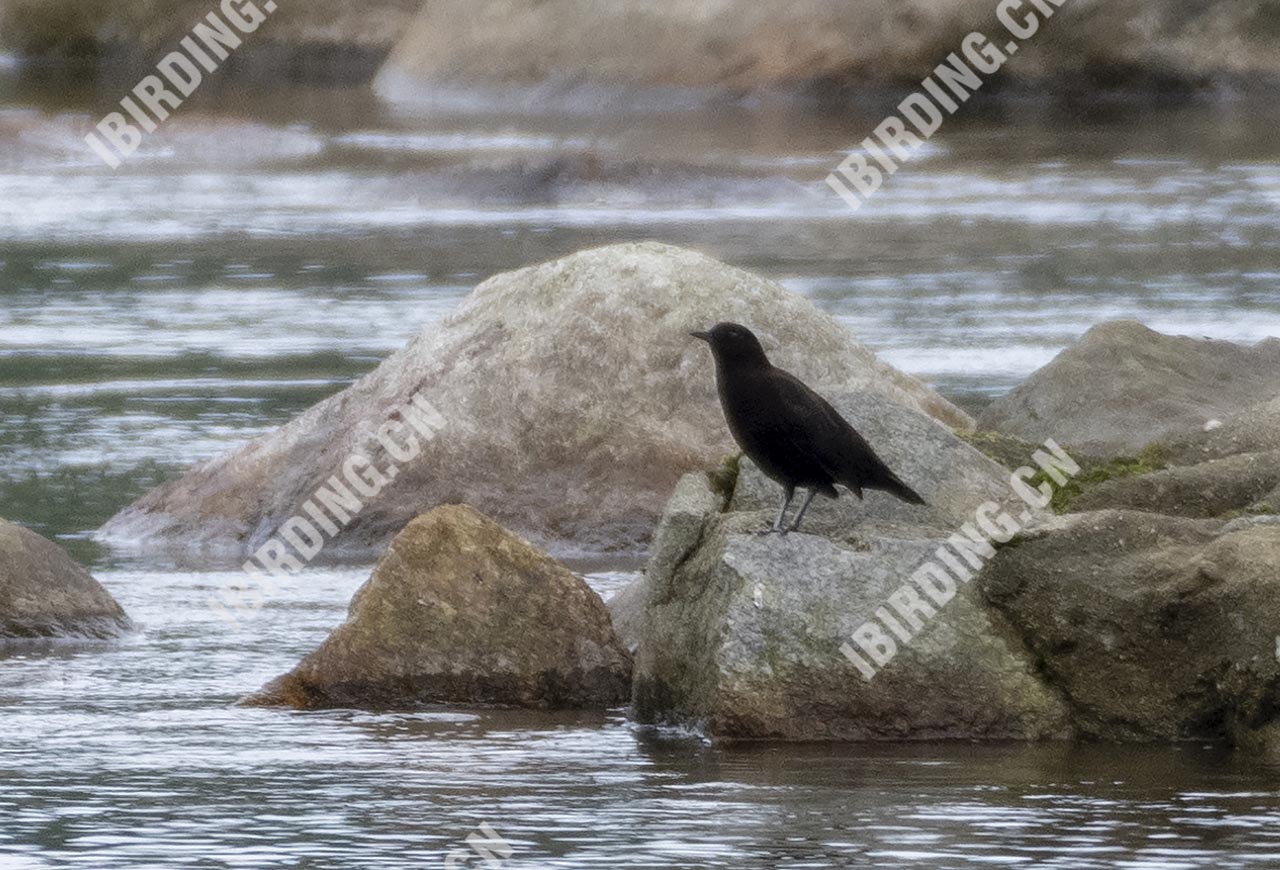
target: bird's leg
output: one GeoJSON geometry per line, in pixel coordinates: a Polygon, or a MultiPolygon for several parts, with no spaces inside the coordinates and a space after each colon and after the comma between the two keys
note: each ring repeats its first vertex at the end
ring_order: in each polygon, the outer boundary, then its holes
{"type": "Polygon", "coordinates": [[[783,497],[777,517],[771,529],[767,530],[765,534],[773,533],[786,534],[786,530],[783,524],[787,510],[794,496],[794,487],[789,486],[784,488],[783,497]]]}
{"type": "Polygon", "coordinates": [[[816,494],[816,489],[810,488],[807,493],[805,498],[799,511],[795,517],[790,527],[789,531],[797,531],[805,514],[816,494]]]}

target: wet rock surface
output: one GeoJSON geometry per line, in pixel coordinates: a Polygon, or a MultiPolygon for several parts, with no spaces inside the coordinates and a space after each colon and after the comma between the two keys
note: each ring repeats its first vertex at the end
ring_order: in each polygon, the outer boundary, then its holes
{"type": "Polygon", "coordinates": [[[56,544],[21,526],[0,519],[0,643],[49,638],[107,639],[119,636],[131,628],[129,618],[108,591],[56,544]]]}
{"type": "MultiPolygon", "coordinates": [[[[741,739],[844,740],[964,738],[1040,738],[1066,735],[1069,730],[1066,710],[1056,692],[1035,676],[1033,661],[1002,617],[986,608],[971,588],[958,583],[941,616],[926,622],[913,643],[899,645],[897,656],[869,682],[840,649],[947,540],[946,513],[908,517],[872,504],[861,510],[838,507],[850,494],[815,517],[809,533],[760,536],[772,513],[757,502],[775,499],[745,462],[727,511],[709,476],[691,475],[682,481],[657,532],[646,578],[649,594],[636,662],[632,713],[641,721],[697,727],[716,737],[741,739]]],[[[894,450],[943,451],[952,458],[951,477],[924,486],[966,488],[952,495],[954,508],[983,503],[1009,474],[952,436],[936,433],[925,419],[904,425],[914,439],[894,450]]]]}

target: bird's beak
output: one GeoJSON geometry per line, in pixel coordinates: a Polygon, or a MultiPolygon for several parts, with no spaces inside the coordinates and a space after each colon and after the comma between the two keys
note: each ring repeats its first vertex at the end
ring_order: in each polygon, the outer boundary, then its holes
{"type": "Polygon", "coordinates": [[[695,338],[710,343],[711,339],[711,334],[708,332],[691,332],[690,335],[695,338]]]}

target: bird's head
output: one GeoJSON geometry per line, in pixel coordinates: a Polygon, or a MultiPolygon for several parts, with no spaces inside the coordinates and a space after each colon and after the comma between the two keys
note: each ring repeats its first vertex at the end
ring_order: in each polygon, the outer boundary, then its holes
{"type": "Polygon", "coordinates": [[[693,332],[691,335],[708,343],[718,363],[725,363],[737,365],[768,364],[768,359],[760,342],[751,330],[739,324],[725,322],[717,325],[707,332],[693,332]]]}

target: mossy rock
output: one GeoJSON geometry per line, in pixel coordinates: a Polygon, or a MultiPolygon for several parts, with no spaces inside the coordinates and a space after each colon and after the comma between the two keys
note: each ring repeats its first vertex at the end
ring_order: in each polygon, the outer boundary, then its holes
{"type": "Polygon", "coordinates": [[[1098,510],[1107,508],[1137,510],[1165,515],[1198,518],[1229,518],[1275,512],[1274,495],[1280,487],[1280,451],[1239,455],[1188,466],[1161,467],[1149,456],[1131,464],[1117,466],[1114,474],[1102,480],[1101,474],[1072,497],[1069,504],[1072,511],[1098,510]]]}

